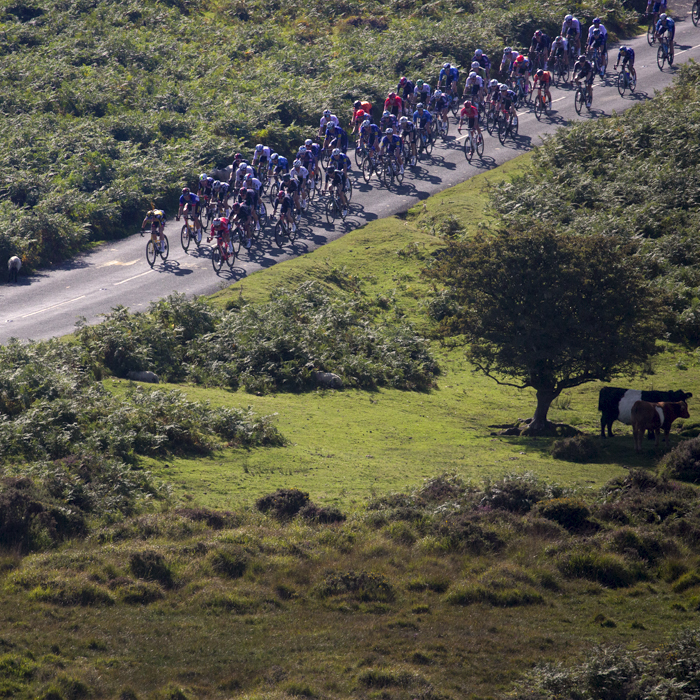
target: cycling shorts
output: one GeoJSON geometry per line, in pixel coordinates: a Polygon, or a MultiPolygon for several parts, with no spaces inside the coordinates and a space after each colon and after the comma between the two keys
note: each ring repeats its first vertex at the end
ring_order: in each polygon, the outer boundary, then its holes
{"type": "Polygon", "coordinates": [[[283,188],[290,194],[292,194],[296,192],[298,188],[297,182],[295,179],[291,179],[283,185],[283,188]]]}
{"type": "Polygon", "coordinates": [[[468,123],[468,128],[470,129],[474,129],[477,127],[478,121],[478,116],[474,117],[468,117],[467,121],[468,123]]]}
{"type": "Polygon", "coordinates": [[[283,166],[277,165],[274,170],[274,172],[277,176],[286,172],[286,170],[283,166]]]}
{"type": "Polygon", "coordinates": [[[653,13],[657,13],[661,11],[665,11],[666,7],[667,7],[667,3],[664,1],[658,2],[658,1],[653,3],[652,10],[653,13]]]}
{"type": "Polygon", "coordinates": [[[629,66],[632,67],[634,66],[634,54],[631,58],[629,55],[626,55],[622,57],[622,64],[623,66],[629,63],[629,66]]]}
{"type": "Polygon", "coordinates": [[[333,184],[339,186],[344,189],[345,188],[346,178],[344,171],[335,170],[333,176],[333,184]]]}

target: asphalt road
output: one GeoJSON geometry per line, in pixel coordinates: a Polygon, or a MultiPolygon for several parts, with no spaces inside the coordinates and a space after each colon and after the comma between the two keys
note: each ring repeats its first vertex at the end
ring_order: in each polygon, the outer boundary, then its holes
{"type": "MultiPolygon", "coordinates": [[[[597,119],[626,109],[653,96],[655,92],[670,84],[676,68],[659,71],[656,62],[656,46],[649,47],[644,36],[625,42],[635,48],[638,80],[636,94],[619,97],[612,69],[604,83],[596,79],[592,111],[577,117],[574,107],[574,94],[572,88],[552,89],[553,111],[551,117],[538,121],[531,110],[521,110],[519,136],[516,143],[509,141],[503,146],[485,131],[485,147],[483,159],[474,158],[471,164],[467,163],[453,123],[447,142],[438,139],[430,160],[420,161],[417,168],[408,168],[402,187],[392,191],[365,184],[358,172],[354,174],[355,189],[350,213],[345,223],[337,222],[334,227],[327,225],[321,207],[314,206],[294,246],[279,250],[270,233],[256,242],[248,253],[243,250],[233,269],[224,266],[218,277],[212,269],[209,246],[203,245],[198,251],[192,245],[188,255],[180,246],[180,225],[172,221],[165,227],[170,243],[170,256],[164,264],[158,259],[153,269],[148,266],[145,256],[147,238],[136,235],[120,241],[106,244],[59,267],[20,278],[19,284],[0,286],[0,344],[12,338],[39,340],[72,332],[81,316],[89,323],[96,323],[115,306],[122,305],[134,311],[145,310],[150,302],[176,291],[190,295],[210,294],[258,270],[315,249],[370,221],[405,211],[417,202],[486,170],[497,166],[538,144],[541,136],[578,119],[597,119]]],[[[676,65],[700,56],[700,29],[693,26],[687,11],[673,13],[676,23],[676,65]]],[[[611,68],[617,55],[616,49],[609,48],[611,68]]]]}

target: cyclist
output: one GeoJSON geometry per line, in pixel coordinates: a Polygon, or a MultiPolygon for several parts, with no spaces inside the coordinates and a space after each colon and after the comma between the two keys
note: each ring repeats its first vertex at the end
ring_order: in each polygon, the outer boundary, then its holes
{"type": "Polygon", "coordinates": [[[415,166],[417,158],[416,137],[416,131],[413,122],[409,120],[407,116],[402,116],[399,121],[399,134],[404,141],[404,143],[409,143],[411,150],[411,165],[415,166]]]}
{"type": "Polygon", "coordinates": [[[513,124],[517,126],[518,122],[518,116],[515,108],[515,104],[517,97],[514,91],[510,90],[507,85],[501,83],[500,90],[500,104],[504,113],[510,114],[513,124]]]}
{"type": "Polygon", "coordinates": [[[271,154],[269,170],[273,172],[275,175],[280,176],[288,172],[288,160],[285,156],[280,156],[276,153],[271,154]]]}
{"type": "MultiPolygon", "coordinates": [[[[588,44],[588,48],[590,52],[593,52],[596,50],[600,50],[600,55],[603,62],[603,68],[605,67],[606,63],[604,48],[604,40],[599,29],[594,29],[591,37],[588,44]]],[[[596,68],[600,69],[601,65],[596,68]]],[[[590,54],[592,57],[592,53],[590,54]]]]}
{"type": "Polygon", "coordinates": [[[501,62],[500,69],[501,73],[505,76],[509,76],[511,72],[513,62],[517,56],[517,52],[514,52],[512,48],[507,45],[504,49],[503,56],[501,62]]]}
{"type": "Polygon", "coordinates": [[[370,153],[376,151],[381,135],[381,131],[379,125],[373,124],[367,119],[363,123],[360,128],[361,142],[360,142],[370,153]]]}
{"type": "Polygon", "coordinates": [[[404,173],[404,169],[402,157],[402,151],[403,143],[401,137],[394,133],[394,129],[387,128],[384,135],[381,140],[380,145],[380,154],[383,155],[386,153],[394,158],[399,166],[401,175],[404,173]]]}
{"type": "Polygon", "coordinates": [[[323,149],[332,148],[340,148],[345,153],[348,147],[348,137],[346,132],[338,125],[331,122],[327,129],[323,145],[323,149]]]}
{"type": "Polygon", "coordinates": [[[530,63],[529,58],[521,54],[520,54],[514,59],[511,75],[515,80],[522,80],[522,84],[523,94],[527,96],[529,91],[530,63]]]}
{"type": "Polygon", "coordinates": [[[646,13],[647,15],[652,14],[654,20],[658,21],[658,17],[659,13],[666,13],[667,9],[667,0],[647,0],[646,13]],[[651,7],[651,13],[649,12],[651,7]]]}
{"type": "Polygon", "coordinates": [[[252,161],[252,166],[262,173],[263,170],[267,170],[267,167],[271,153],[271,149],[269,147],[262,144],[257,144],[254,151],[252,161]]]}
{"type": "Polygon", "coordinates": [[[391,128],[396,131],[397,120],[396,116],[387,110],[384,110],[379,126],[382,133],[388,128],[391,128]]]}
{"type": "Polygon", "coordinates": [[[348,208],[348,203],[345,193],[345,189],[347,181],[347,174],[351,164],[350,160],[340,149],[335,148],[329,162],[329,171],[324,192],[328,190],[330,176],[332,171],[332,184],[337,187],[338,194],[343,210],[343,217],[347,216],[348,208]]]}
{"type": "Polygon", "coordinates": [[[244,184],[246,173],[247,164],[244,160],[243,162],[241,162],[236,171],[232,175],[230,182],[231,186],[236,189],[240,188],[244,184]]]}
{"type": "Polygon", "coordinates": [[[198,231],[200,227],[199,218],[198,218],[200,207],[200,200],[198,196],[190,192],[189,188],[183,187],[181,195],[179,199],[179,207],[176,219],[178,222],[184,211],[184,214],[191,216],[194,222],[195,231],[198,231]]]}
{"type": "Polygon", "coordinates": [[[296,178],[298,185],[298,193],[296,199],[295,204],[299,205],[299,196],[301,205],[300,210],[306,209],[308,194],[306,190],[307,186],[307,180],[309,173],[306,167],[303,166],[300,159],[296,159],[293,164],[293,167],[290,173],[292,177],[296,178]]]}
{"type": "Polygon", "coordinates": [[[392,91],[388,95],[384,103],[384,112],[388,111],[393,114],[396,119],[403,113],[403,102],[401,97],[392,91]]]}
{"type": "Polygon", "coordinates": [[[285,190],[281,189],[278,193],[274,208],[275,212],[277,211],[277,207],[280,206],[280,220],[286,221],[292,232],[296,232],[296,226],[293,215],[294,209],[294,204],[292,198],[285,190]]]}
{"type": "Polygon", "coordinates": [[[231,184],[235,177],[235,175],[239,167],[241,162],[243,161],[243,157],[241,153],[236,153],[234,156],[233,162],[231,166],[231,171],[228,182],[231,184]]]}
{"type": "Polygon", "coordinates": [[[582,29],[580,20],[570,14],[567,14],[564,19],[561,30],[561,34],[568,42],[573,43],[574,48],[577,53],[581,53],[581,39],[582,29]]]}
{"type": "Polygon", "coordinates": [[[557,36],[552,44],[550,54],[550,67],[553,66],[557,57],[561,56],[565,67],[568,71],[569,66],[568,41],[560,35],[557,36]]]}
{"type": "Polygon", "coordinates": [[[478,104],[483,101],[483,94],[484,82],[482,78],[476,74],[476,72],[472,71],[467,78],[464,88],[462,96],[463,99],[469,99],[478,104]]]}
{"type": "Polygon", "coordinates": [[[474,56],[472,58],[472,64],[477,61],[480,65],[480,66],[484,71],[484,76],[487,81],[491,65],[490,61],[486,54],[485,55],[481,49],[476,49],[474,56]]]}
{"type": "Polygon", "coordinates": [[[246,238],[245,245],[246,249],[250,249],[252,242],[250,227],[252,220],[252,208],[246,203],[235,202],[232,207],[233,219],[230,223],[234,226],[239,225],[246,238]]]}
{"type": "Polygon", "coordinates": [[[542,61],[541,65],[547,65],[549,57],[549,51],[551,43],[551,38],[540,30],[536,30],[532,38],[529,53],[530,55],[537,54],[542,54],[542,61]]]}
{"type": "Polygon", "coordinates": [[[423,130],[427,139],[430,139],[431,135],[432,114],[428,111],[424,109],[423,103],[417,103],[416,110],[413,115],[413,122],[417,130],[423,130]]]}
{"type": "Polygon", "coordinates": [[[219,182],[219,186],[217,190],[216,185],[216,181],[214,184],[214,189],[216,193],[216,199],[218,206],[219,213],[227,214],[228,206],[229,188],[229,184],[226,182],[219,182]]]}
{"type": "Polygon", "coordinates": [[[636,81],[636,71],[634,67],[635,55],[634,48],[626,46],[621,46],[618,53],[617,61],[614,68],[617,69],[622,59],[623,68],[628,63],[630,73],[633,79],[636,81]]]}
{"type": "Polygon", "coordinates": [[[533,83],[533,89],[537,87],[538,83],[544,91],[545,101],[548,101],[551,106],[552,97],[550,92],[551,78],[551,74],[548,70],[538,69],[535,75],[533,83]]]}
{"type": "Polygon", "coordinates": [[[349,125],[353,128],[351,133],[355,133],[357,129],[358,131],[360,125],[366,117],[366,113],[362,106],[362,102],[358,100],[354,102],[353,109],[353,115],[349,125]]]}
{"type": "Polygon", "coordinates": [[[252,205],[252,214],[256,229],[258,232],[260,230],[260,226],[258,212],[258,203],[260,196],[262,185],[259,179],[248,173],[243,187],[249,190],[253,190],[255,194],[255,200],[252,205]]]}
{"type": "Polygon", "coordinates": [[[310,148],[313,144],[311,143],[307,146],[301,147],[298,154],[298,158],[301,162],[303,166],[307,171],[309,175],[308,184],[309,190],[313,190],[314,186],[314,181],[316,177],[317,161],[316,157],[310,148]]]}
{"type": "Polygon", "coordinates": [[[463,107],[460,111],[460,117],[458,127],[458,131],[459,133],[466,118],[467,124],[469,130],[476,130],[480,137],[483,138],[479,123],[479,111],[477,106],[470,100],[466,100],[463,105],[463,107]]]}
{"type": "Polygon", "coordinates": [[[415,84],[404,76],[400,78],[396,91],[402,97],[404,110],[405,113],[412,110],[415,84]]]}
{"type": "Polygon", "coordinates": [[[253,188],[244,186],[240,188],[237,199],[238,202],[247,204],[250,208],[252,218],[255,223],[256,231],[260,231],[260,226],[257,212],[259,197],[257,192],[253,188]]]}
{"type": "Polygon", "coordinates": [[[673,19],[669,17],[664,13],[662,13],[657,22],[655,32],[655,38],[660,39],[665,32],[668,32],[669,61],[669,65],[672,65],[674,60],[674,47],[675,27],[675,23],[673,19]]]}
{"type": "Polygon", "coordinates": [[[422,80],[418,80],[414,89],[414,98],[416,102],[422,102],[426,105],[428,101],[431,93],[431,88],[429,84],[422,80]]]}
{"type": "Polygon", "coordinates": [[[450,98],[439,89],[434,92],[432,99],[431,100],[430,107],[433,111],[433,113],[438,114],[440,118],[443,122],[448,120],[448,112],[451,102],[450,98]]]}
{"type": "Polygon", "coordinates": [[[318,134],[319,138],[324,137],[328,128],[331,123],[339,125],[339,121],[337,116],[331,113],[330,109],[325,109],[320,120],[319,130],[318,134]]]}
{"type": "Polygon", "coordinates": [[[573,81],[578,82],[582,80],[585,80],[587,91],[587,106],[590,107],[592,100],[592,86],[595,76],[595,70],[592,64],[584,54],[581,54],[574,66],[573,71],[573,81]]]}
{"type": "Polygon", "coordinates": [[[439,74],[439,80],[438,78],[437,88],[442,89],[448,94],[452,94],[454,87],[458,84],[459,74],[458,69],[448,62],[444,64],[439,74]]]}
{"type": "Polygon", "coordinates": [[[500,99],[500,85],[497,79],[492,79],[489,83],[486,89],[485,102],[488,103],[489,113],[491,112],[497,103],[500,99]]]}
{"type": "Polygon", "coordinates": [[[199,177],[199,185],[197,195],[205,200],[205,206],[209,199],[211,198],[214,180],[214,178],[208,177],[205,173],[201,173],[199,177]]]}
{"type": "Polygon", "coordinates": [[[165,215],[163,211],[159,209],[152,209],[147,212],[141,227],[145,231],[150,224],[151,239],[153,240],[157,235],[158,239],[159,252],[163,250],[163,237],[165,222],[165,215]]]}
{"type": "Polygon", "coordinates": [[[602,40],[602,48],[604,60],[604,66],[607,66],[607,30],[601,22],[600,18],[596,17],[589,29],[588,36],[587,50],[591,48],[591,44],[594,37],[595,29],[599,30],[599,35],[602,40]]]}
{"type": "Polygon", "coordinates": [[[284,189],[290,196],[294,203],[296,211],[301,213],[301,209],[299,205],[299,184],[296,177],[292,177],[290,173],[285,173],[283,177],[280,189],[284,189]]]}
{"type": "Polygon", "coordinates": [[[229,254],[233,252],[233,250],[230,239],[229,219],[226,217],[217,217],[212,222],[210,232],[206,239],[208,244],[213,238],[221,237],[224,243],[226,249],[229,254]]]}

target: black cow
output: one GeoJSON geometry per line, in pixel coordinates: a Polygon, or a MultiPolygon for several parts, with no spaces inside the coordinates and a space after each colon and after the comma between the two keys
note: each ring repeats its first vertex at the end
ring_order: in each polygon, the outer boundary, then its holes
{"type": "Polygon", "coordinates": [[[631,412],[632,407],[636,401],[644,401],[653,403],[685,401],[693,395],[682,390],[668,391],[644,391],[613,387],[604,387],[600,390],[598,410],[602,412],[601,419],[601,437],[605,439],[605,427],[607,426],[609,438],[613,436],[612,423],[616,420],[628,425],[632,425],[631,412]]]}

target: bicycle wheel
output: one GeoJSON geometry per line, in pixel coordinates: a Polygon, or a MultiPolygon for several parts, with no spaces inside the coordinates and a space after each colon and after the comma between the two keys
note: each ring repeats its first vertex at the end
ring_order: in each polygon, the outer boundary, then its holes
{"type": "Polygon", "coordinates": [[[514,141],[518,134],[519,124],[519,120],[517,116],[510,121],[508,126],[507,133],[514,141]]]}
{"type": "Polygon", "coordinates": [[[327,222],[333,225],[338,214],[335,203],[335,198],[332,194],[329,198],[326,203],[325,211],[327,222]]]}
{"type": "Polygon", "coordinates": [[[355,150],[354,157],[357,166],[361,168],[362,161],[366,154],[365,147],[357,147],[355,150]]]}
{"type": "Polygon", "coordinates": [[[543,98],[539,95],[538,95],[535,101],[535,105],[534,109],[535,115],[538,121],[541,120],[542,114],[544,110],[543,102],[543,98]]]}
{"type": "Polygon", "coordinates": [[[484,148],[484,142],[483,137],[481,134],[477,134],[476,139],[477,139],[476,144],[476,151],[480,158],[483,156],[484,148]]]}
{"type": "Polygon", "coordinates": [[[617,89],[620,95],[620,96],[624,96],[627,88],[626,83],[627,83],[625,74],[624,70],[617,74],[617,89]]]}
{"type": "Polygon", "coordinates": [[[657,52],[657,64],[660,70],[663,70],[665,64],[667,59],[664,45],[659,45],[657,52]]]}
{"type": "Polygon", "coordinates": [[[238,256],[240,252],[242,237],[241,229],[237,228],[234,232],[232,232],[230,238],[233,250],[234,255],[238,256]]]}
{"type": "Polygon", "coordinates": [[[353,186],[351,180],[346,176],[344,188],[344,192],[349,205],[350,201],[351,203],[353,191],[353,186]]]}
{"type": "Polygon", "coordinates": [[[575,108],[576,112],[580,115],[585,101],[585,96],[583,90],[580,88],[578,88],[575,95],[575,108]]]}
{"type": "Polygon", "coordinates": [[[274,235],[275,241],[278,247],[281,248],[283,247],[284,239],[284,228],[282,222],[278,220],[275,226],[274,231],[274,235]]]}
{"type": "Polygon", "coordinates": [[[425,138],[425,151],[428,156],[432,155],[433,145],[433,141],[432,136],[428,133],[426,133],[425,138]]]}
{"type": "Polygon", "coordinates": [[[647,42],[651,47],[655,42],[655,35],[654,37],[655,29],[655,24],[653,18],[649,23],[647,29],[647,42]]]}
{"type": "Polygon", "coordinates": [[[632,77],[631,73],[629,76],[628,83],[628,87],[631,93],[635,93],[634,92],[636,88],[636,78],[632,77]]]}
{"type": "Polygon", "coordinates": [[[395,166],[396,170],[395,177],[398,184],[399,185],[403,184],[404,174],[401,170],[401,167],[397,164],[395,166]]]}
{"type": "Polygon", "coordinates": [[[492,110],[487,113],[486,122],[486,127],[489,134],[492,135],[495,129],[497,129],[497,113],[492,110]]]}
{"type": "Polygon", "coordinates": [[[237,256],[235,252],[229,252],[226,256],[226,262],[230,270],[232,270],[235,264],[235,261],[237,256]]]}
{"type": "Polygon", "coordinates": [[[691,17],[693,24],[697,27],[700,20],[700,5],[697,0],[696,0],[692,6],[691,17]]]}
{"type": "Polygon", "coordinates": [[[449,129],[450,125],[449,122],[449,118],[446,118],[443,122],[442,134],[443,140],[446,140],[449,133],[449,129]]]}
{"type": "Polygon", "coordinates": [[[292,229],[291,227],[287,227],[286,231],[286,235],[292,245],[295,241],[297,237],[299,231],[299,227],[297,225],[296,229],[292,229]]]}
{"type": "Polygon", "coordinates": [[[153,240],[149,240],[147,244],[146,255],[147,261],[151,268],[152,266],[153,268],[157,254],[155,245],[153,240]]]}
{"type": "Polygon", "coordinates": [[[276,182],[272,182],[274,183],[270,186],[269,197],[270,202],[274,205],[278,195],[279,191],[279,184],[276,182]]]}
{"type": "Polygon", "coordinates": [[[372,162],[369,156],[365,156],[362,162],[361,167],[364,181],[368,184],[370,180],[373,170],[372,162]]]}
{"type": "Polygon", "coordinates": [[[167,236],[163,232],[162,237],[162,249],[163,250],[159,251],[160,256],[164,262],[167,260],[169,253],[169,242],[167,236]]]}
{"type": "Polygon", "coordinates": [[[508,122],[507,118],[504,116],[500,116],[498,124],[498,136],[499,140],[502,145],[504,144],[507,136],[508,122]]]}
{"type": "Polygon", "coordinates": [[[263,229],[267,226],[268,222],[268,216],[266,207],[264,202],[260,201],[258,205],[258,214],[260,222],[261,229],[263,229]]]}
{"type": "Polygon", "coordinates": [[[214,271],[218,274],[223,264],[223,255],[219,245],[217,244],[212,250],[212,264],[214,271]]]}
{"type": "Polygon", "coordinates": [[[468,135],[464,143],[464,149],[465,157],[469,163],[471,162],[474,152],[473,139],[468,135]]]}
{"type": "Polygon", "coordinates": [[[188,226],[186,224],[182,226],[181,233],[181,244],[184,251],[187,252],[191,239],[188,226]]]}

